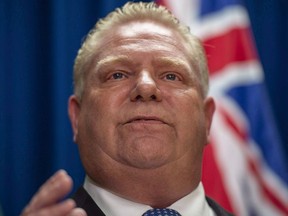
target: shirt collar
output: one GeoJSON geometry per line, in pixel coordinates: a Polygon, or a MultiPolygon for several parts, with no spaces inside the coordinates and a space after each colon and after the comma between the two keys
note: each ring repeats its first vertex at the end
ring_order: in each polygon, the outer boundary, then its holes
{"type": "MultiPolygon", "coordinates": [[[[152,208],[149,206],[144,204],[133,202],[118,196],[98,186],[87,176],[84,183],[84,188],[89,194],[105,215],[114,216],[141,216],[143,213],[152,208]]],[[[169,207],[179,212],[183,216],[212,216],[214,215],[213,211],[208,204],[206,200],[203,186],[201,181],[198,186],[194,191],[177,201],[169,207]]]]}

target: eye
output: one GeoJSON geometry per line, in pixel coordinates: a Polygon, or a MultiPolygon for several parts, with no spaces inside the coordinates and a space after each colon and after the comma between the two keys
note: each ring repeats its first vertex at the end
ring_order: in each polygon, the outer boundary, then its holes
{"type": "Polygon", "coordinates": [[[164,79],[166,80],[173,81],[180,81],[180,79],[178,75],[173,73],[168,73],[164,75],[164,79]]]}
{"type": "Polygon", "coordinates": [[[120,72],[116,72],[112,74],[109,78],[109,79],[113,80],[117,80],[121,79],[126,78],[126,75],[124,73],[120,72]]]}
{"type": "Polygon", "coordinates": [[[169,74],[165,75],[165,78],[169,80],[176,80],[176,78],[177,78],[175,74],[169,74]]]}

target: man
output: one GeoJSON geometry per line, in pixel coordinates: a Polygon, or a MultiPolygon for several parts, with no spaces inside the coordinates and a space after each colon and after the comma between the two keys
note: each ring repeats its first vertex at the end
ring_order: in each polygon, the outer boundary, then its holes
{"type": "Polygon", "coordinates": [[[164,8],[151,3],[128,3],[122,8],[116,10],[98,22],[93,30],[89,33],[76,58],[74,68],[75,94],[69,98],[69,114],[74,134],[74,140],[78,144],[80,154],[87,176],[83,187],[78,190],[73,198],[59,202],[72,189],[72,179],[63,171],[59,171],[43,185],[24,210],[22,215],[149,215],[149,209],[157,207],[159,212],[173,209],[177,211],[174,215],[230,215],[205,195],[201,181],[201,169],[203,150],[206,144],[215,107],[213,99],[207,96],[208,86],[208,75],[206,62],[201,44],[190,32],[188,28],[182,25],[164,8]]]}

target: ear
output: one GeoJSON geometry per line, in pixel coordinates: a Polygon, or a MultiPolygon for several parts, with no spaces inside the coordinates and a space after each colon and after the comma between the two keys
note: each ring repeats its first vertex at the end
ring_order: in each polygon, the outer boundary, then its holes
{"type": "Polygon", "coordinates": [[[216,107],[214,100],[212,97],[207,97],[204,102],[204,110],[206,118],[206,134],[207,140],[210,132],[210,130],[211,126],[213,117],[216,107]]]}
{"type": "Polygon", "coordinates": [[[71,95],[68,102],[68,112],[69,116],[73,131],[73,141],[76,142],[77,142],[78,130],[78,126],[80,111],[80,103],[78,99],[75,95],[71,95]]]}

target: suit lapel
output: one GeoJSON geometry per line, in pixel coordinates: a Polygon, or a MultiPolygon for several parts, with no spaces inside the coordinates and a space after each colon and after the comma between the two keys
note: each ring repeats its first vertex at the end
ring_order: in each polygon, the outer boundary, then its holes
{"type": "Polygon", "coordinates": [[[97,205],[91,197],[86,191],[83,187],[80,187],[72,197],[72,199],[74,199],[77,205],[77,207],[83,208],[86,212],[88,216],[105,216],[105,215],[97,205]]]}
{"type": "Polygon", "coordinates": [[[224,209],[217,203],[212,199],[206,196],[206,199],[209,205],[213,210],[216,215],[219,216],[233,216],[233,214],[231,214],[224,209]]]}

